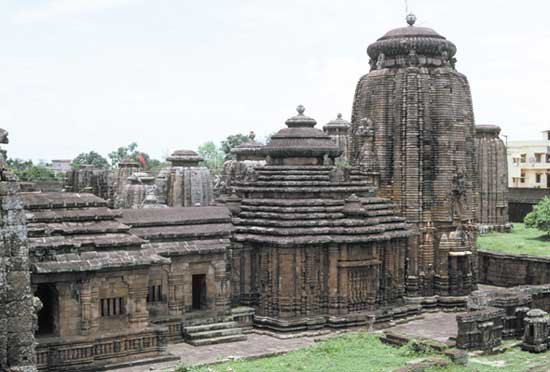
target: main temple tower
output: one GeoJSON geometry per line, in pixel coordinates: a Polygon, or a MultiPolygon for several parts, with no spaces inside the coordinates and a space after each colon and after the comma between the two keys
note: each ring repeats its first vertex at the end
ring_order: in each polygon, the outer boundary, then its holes
{"type": "Polygon", "coordinates": [[[410,294],[456,296],[468,294],[475,286],[475,234],[473,228],[474,211],[475,149],[475,127],[470,88],[466,77],[455,69],[456,46],[432,29],[414,26],[417,17],[411,14],[407,18],[408,26],[391,30],[367,48],[371,68],[369,73],[361,78],[357,85],[353,106],[351,136],[351,163],[366,170],[380,174],[380,196],[388,197],[397,202],[403,215],[419,229],[418,251],[412,250],[408,260],[408,290],[410,294]]]}

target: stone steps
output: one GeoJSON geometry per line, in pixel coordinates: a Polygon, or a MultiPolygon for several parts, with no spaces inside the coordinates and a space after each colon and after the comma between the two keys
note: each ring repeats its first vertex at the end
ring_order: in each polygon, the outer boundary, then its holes
{"type": "Polygon", "coordinates": [[[239,334],[241,335],[227,336],[214,338],[197,340],[192,340],[186,341],[190,344],[194,346],[200,346],[211,345],[215,344],[232,342],[245,341],[247,338],[247,336],[243,334],[239,334]]]}
{"type": "Polygon", "coordinates": [[[239,327],[237,323],[233,321],[226,321],[222,322],[188,326],[184,326],[182,330],[184,338],[188,344],[196,346],[210,345],[214,344],[230,342],[243,341],[247,339],[247,336],[243,334],[243,330],[239,327]]]}
{"type": "Polygon", "coordinates": [[[208,324],[204,324],[193,326],[188,326],[184,327],[185,331],[189,333],[198,333],[208,331],[212,331],[222,329],[232,328],[237,327],[237,323],[232,321],[227,321],[229,322],[223,322],[208,324]]]}

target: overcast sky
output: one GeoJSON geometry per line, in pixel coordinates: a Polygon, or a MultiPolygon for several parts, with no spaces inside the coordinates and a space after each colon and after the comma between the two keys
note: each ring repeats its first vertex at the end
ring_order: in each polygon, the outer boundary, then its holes
{"type": "MultiPolygon", "coordinates": [[[[294,0],[247,1],[225,0],[196,1],[180,0],[0,0],[0,127],[9,131],[11,144],[7,147],[10,157],[38,159],[72,158],[80,152],[94,150],[104,154],[119,146],[135,141],[141,149],[159,158],[176,149],[194,149],[210,139],[218,142],[230,134],[254,130],[260,138],[281,128],[300,103],[306,107],[306,114],[316,119],[320,126],[341,112],[349,120],[356,81],[369,70],[366,47],[390,29],[405,25],[405,0],[294,0]]],[[[431,27],[458,45],[457,69],[468,76],[471,85],[477,124],[492,123],[500,125],[510,140],[538,139],[541,130],[550,129],[550,2],[546,0],[509,1],[505,0],[409,0],[409,7],[418,17],[417,25],[431,27]]]]}

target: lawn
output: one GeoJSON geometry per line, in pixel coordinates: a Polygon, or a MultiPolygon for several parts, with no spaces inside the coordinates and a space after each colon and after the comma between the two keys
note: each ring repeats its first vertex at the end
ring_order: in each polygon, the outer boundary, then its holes
{"type": "MultiPolygon", "coordinates": [[[[444,358],[433,352],[422,354],[414,351],[411,346],[396,348],[383,344],[376,335],[364,333],[354,333],[318,343],[314,346],[289,353],[285,355],[258,359],[237,361],[197,368],[180,366],[175,372],[307,372],[311,371],[334,372],[392,372],[399,368],[406,366],[408,362],[417,362],[427,358],[444,358]]],[[[461,366],[452,364],[444,368],[431,368],[425,372],[525,372],[535,367],[550,365],[550,353],[532,354],[515,347],[497,355],[471,357],[467,366],[461,366]]],[[[505,343],[510,346],[511,341],[505,343]]]]}
{"type": "Polygon", "coordinates": [[[478,248],[485,250],[511,254],[525,254],[539,256],[550,256],[550,240],[543,231],[536,229],[528,228],[523,224],[515,224],[511,233],[497,233],[497,232],[480,235],[478,239],[478,248]]]}

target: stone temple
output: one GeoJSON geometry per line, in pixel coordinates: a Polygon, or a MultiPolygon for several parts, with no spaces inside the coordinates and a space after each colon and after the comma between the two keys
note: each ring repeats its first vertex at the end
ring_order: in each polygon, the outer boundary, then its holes
{"type": "Polygon", "coordinates": [[[408,16],[409,26],[398,28],[390,31],[368,47],[371,70],[358,81],[353,104],[351,136],[352,140],[351,162],[363,169],[378,173],[380,178],[380,196],[388,197],[399,204],[402,215],[420,231],[417,250],[410,250],[407,269],[407,285],[410,292],[417,290],[420,295],[466,295],[475,287],[472,253],[475,248],[472,227],[475,215],[475,127],[471,96],[468,81],[455,67],[456,46],[432,29],[414,26],[415,17],[408,16]],[[461,248],[456,251],[447,249],[447,243],[456,239],[452,244],[461,248]]]}
{"type": "Polygon", "coordinates": [[[287,127],[275,134],[264,150],[269,159],[268,165],[256,169],[256,179],[248,182],[235,182],[235,189],[241,204],[236,211],[234,241],[232,249],[232,280],[233,302],[253,306],[256,310],[255,325],[276,330],[297,330],[322,327],[326,324],[337,327],[365,322],[365,312],[400,302],[405,292],[404,278],[406,257],[410,246],[409,239],[413,234],[402,217],[396,216],[391,201],[374,197],[375,188],[364,175],[341,171],[332,163],[343,151],[325,134],[314,127],[317,122],[303,114],[305,108],[298,106],[298,115],[287,120],[287,127]]]}
{"type": "MultiPolygon", "coordinates": [[[[6,238],[0,244],[0,307],[9,315],[0,320],[0,369],[11,371],[93,371],[146,358],[152,361],[167,358],[167,343],[184,342],[199,346],[247,339],[247,332],[288,332],[367,325],[385,326],[396,320],[406,320],[425,311],[465,309],[469,294],[477,287],[476,223],[498,226],[506,224],[505,150],[494,126],[475,126],[468,80],[455,69],[456,46],[433,30],[416,26],[412,15],[407,26],[390,31],[368,47],[371,71],[358,81],[350,124],[339,115],[320,130],[302,105],[265,146],[253,138],[235,148],[215,186],[211,174],[195,151],[177,149],[167,160],[171,163],[156,175],[144,173],[138,162],[122,161],[113,175],[87,167],[71,173],[66,192],[20,192],[16,181],[2,168],[0,190],[3,210],[0,229],[6,238]]],[[[463,317],[464,329],[477,329],[489,315],[463,317]]]]}

